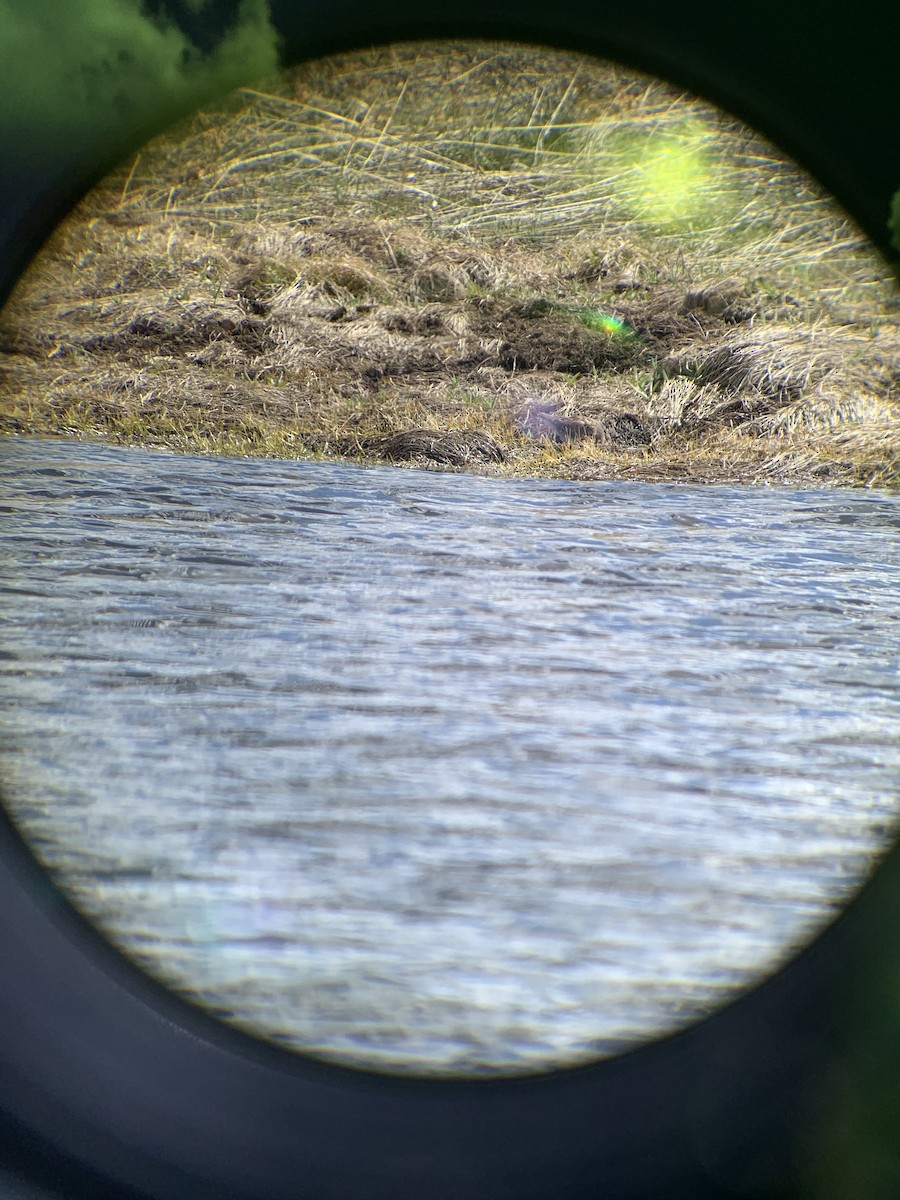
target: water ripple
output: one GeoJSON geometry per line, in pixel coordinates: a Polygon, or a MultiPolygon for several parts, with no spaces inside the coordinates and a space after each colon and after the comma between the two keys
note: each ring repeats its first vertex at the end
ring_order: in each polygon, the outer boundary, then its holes
{"type": "Polygon", "coordinates": [[[0,446],[0,616],[0,773],[13,816],[84,909],[146,967],[223,1014],[287,1044],[395,1069],[517,1069],[610,1053],[707,1010],[799,946],[857,886],[893,828],[898,795],[900,692],[900,503],[890,494],[487,479],[400,469],[204,458],[11,437],[0,446]]]}

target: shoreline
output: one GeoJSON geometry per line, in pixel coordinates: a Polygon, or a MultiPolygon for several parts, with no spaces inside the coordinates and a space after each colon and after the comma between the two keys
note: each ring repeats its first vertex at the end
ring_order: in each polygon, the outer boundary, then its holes
{"type": "Polygon", "coordinates": [[[400,463],[502,476],[900,488],[900,306],[893,277],[841,211],[770,145],[717,110],[655,81],[580,56],[473,43],[460,46],[413,45],[342,56],[297,68],[259,89],[245,90],[154,142],[95,189],[48,241],[0,314],[0,432],[79,437],[210,454],[400,463]]]}
{"type": "Polygon", "coordinates": [[[843,476],[819,463],[800,471],[793,463],[785,470],[778,462],[768,461],[759,466],[750,463],[710,465],[704,471],[653,462],[617,464],[584,460],[565,473],[556,469],[524,473],[505,470],[498,464],[481,462],[462,466],[438,462],[422,456],[398,460],[371,455],[338,456],[321,454],[276,455],[263,453],[254,445],[243,448],[236,446],[221,450],[206,445],[151,439],[136,440],[110,436],[103,430],[73,432],[64,430],[4,430],[0,431],[1,444],[35,441],[47,441],[152,453],[270,462],[319,463],[367,468],[393,467],[442,474],[466,475],[519,482],[540,481],[659,484],[664,486],[784,488],[796,490],[858,490],[870,488],[890,492],[900,491],[900,485],[871,480],[860,481],[847,474],[843,476]]]}

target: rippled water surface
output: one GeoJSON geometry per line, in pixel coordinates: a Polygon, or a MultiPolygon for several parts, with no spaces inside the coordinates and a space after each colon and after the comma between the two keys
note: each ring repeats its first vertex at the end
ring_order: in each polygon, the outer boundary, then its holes
{"type": "Polygon", "coordinates": [[[609,1053],[707,1010],[803,943],[860,880],[893,825],[899,789],[900,501],[883,493],[500,480],[387,468],[201,458],[38,440],[0,442],[0,605],[0,777],[16,821],[86,911],[153,973],[243,1024],[332,1057],[405,1069],[514,1069],[609,1053]]]}

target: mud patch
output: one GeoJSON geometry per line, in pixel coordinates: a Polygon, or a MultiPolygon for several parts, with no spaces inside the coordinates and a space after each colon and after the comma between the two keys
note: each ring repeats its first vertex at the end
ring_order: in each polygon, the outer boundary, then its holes
{"type": "Polygon", "coordinates": [[[610,367],[619,368],[639,358],[643,350],[638,342],[613,330],[593,330],[586,327],[577,316],[561,313],[557,307],[541,299],[509,304],[492,300],[481,302],[473,314],[473,327],[480,340],[483,364],[498,366],[508,371],[547,370],[569,374],[587,374],[610,367]]]}
{"type": "Polygon", "coordinates": [[[83,344],[85,349],[132,353],[139,356],[158,351],[178,355],[193,350],[202,350],[217,342],[228,341],[247,358],[253,358],[270,348],[272,341],[268,326],[261,318],[241,312],[202,306],[172,315],[149,312],[135,316],[123,331],[87,339],[83,344]]]}

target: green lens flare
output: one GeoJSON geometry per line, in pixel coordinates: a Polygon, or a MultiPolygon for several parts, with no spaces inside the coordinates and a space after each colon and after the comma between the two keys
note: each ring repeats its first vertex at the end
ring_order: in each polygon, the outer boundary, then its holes
{"type": "Polygon", "coordinates": [[[610,313],[597,309],[587,308],[575,309],[575,314],[579,321],[587,328],[595,332],[602,332],[615,337],[630,339],[637,336],[634,330],[628,323],[610,313]]]}
{"type": "Polygon", "coordinates": [[[599,327],[610,333],[620,333],[626,330],[625,323],[619,319],[610,315],[600,314],[598,322],[599,327]]]}

